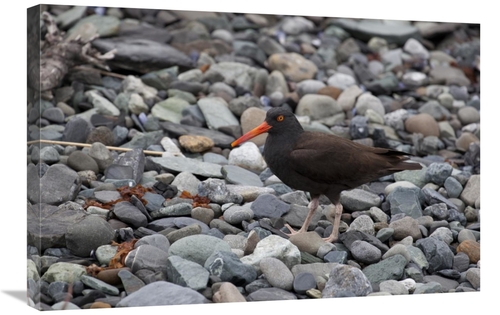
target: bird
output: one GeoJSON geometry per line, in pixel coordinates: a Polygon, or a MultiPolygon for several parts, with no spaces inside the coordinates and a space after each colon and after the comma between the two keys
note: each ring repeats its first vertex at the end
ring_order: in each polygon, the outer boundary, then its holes
{"type": "Polygon", "coordinates": [[[290,232],[289,236],[307,232],[311,220],[319,204],[320,195],[326,196],[332,203],[327,216],[333,217],[333,229],[330,235],[322,240],[335,243],[339,236],[338,231],[343,207],[340,201],[340,195],[342,191],[352,189],[390,174],[405,170],[417,170],[423,168],[419,163],[407,161],[411,158],[408,153],[386,148],[366,146],[338,136],[321,132],[305,131],[293,112],[285,107],[273,107],[267,111],[264,122],[231,143],[232,148],[260,134],[268,133],[264,146],[263,157],[272,173],[278,177],[283,183],[295,190],[301,190],[310,194],[310,201],[308,205],[308,213],[301,228],[296,232],[290,225],[284,224],[290,232]]]}

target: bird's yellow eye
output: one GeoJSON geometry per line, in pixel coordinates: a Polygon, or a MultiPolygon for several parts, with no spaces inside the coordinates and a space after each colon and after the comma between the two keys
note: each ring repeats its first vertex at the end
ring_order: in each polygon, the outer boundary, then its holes
{"type": "Polygon", "coordinates": [[[282,115],[279,116],[275,119],[279,122],[280,122],[284,120],[284,116],[282,115]]]}

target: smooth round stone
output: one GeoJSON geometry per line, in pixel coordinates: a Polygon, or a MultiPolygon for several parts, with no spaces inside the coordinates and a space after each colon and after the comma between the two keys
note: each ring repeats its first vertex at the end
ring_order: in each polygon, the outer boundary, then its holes
{"type": "Polygon", "coordinates": [[[420,133],[424,135],[424,137],[429,136],[434,136],[438,137],[440,135],[439,126],[435,119],[430,115],[426,113],[422,113],[416,115],[410,116],[405,122],[405,128],[407,132],[412,133],[420,133]]]}
{"type": "Polygon", "coordinates": [[[458,118],[462,124],[463,125],[467,125],[473,123],[478,123],[480,120],[480,115],[479,111],[475,108],[471,106],[465,106],[458,111],[458,118]]]}
{"type": "Polygon", "coordinates": [[[467,240],[474,241],[475,243],[476,239],[476,238],[474,234],[471,230],[467,229],[462,229],[458,234],[458,235],[457,239],[459,243],[461,243],[467,240]]]}
{"type": "Polygon", "coordinates": [[[368,109],[371,109],[380,115],[383,116],[385,115],[385,109],[380,99],[370,93],[364,93],[358,97],[355,106],[356,110],[359,115],[364,115],[368,109]]]}
{"type": "Polygon", "coordinates": [[[192,209],[191,213],[191,217],[204,223],[208,225],[210,224],[210,223],[214,218],[214,212],[212,209],[208,209],[203,207],[196,207],[192,209]]]}
{"type": "Polygon", "coordinates": [[[48,108],[42,112],[42,117],[54,123],[63,123],[64,121],[64,114],[62,110],[60,108],[56,107],[51,107],[53,108],[48,108]]]}
{"type": "Polygon", "coordinates": [[[371,264],[380,261],[382,255],[380,249],[364,241],[356,240],[351,245],[351,253],[356,260],[361,262],[365,264],[371,264]]]}
{"type": "Polygon", "coordinates": [[[293,282],[294,278],[292,273],[284,263],[280,260],[276,258],[270,257],[264,257],[260,262],[260,269],[270,284],[274,287],[289,291],[293,288],[293,282]]]}
{"type": "Polygon", "coordinates": [[[339,72],[337,72],[329,78],[328,77],[327,83],[330,87],[331,86],[344,90],[350,87],[351,86],[356,84],[356,79],[350,75],[339,72]]]}
{"type": "Polygon", "coordinates": [[[316,280],[313,274],[308,272],[302,272],[295,275],[295,277],[293,283],[293,289],[296,293],[301,294],[305,294],[307,290],[314,289],[316,288],[316,280]]]}
{"type": "Polygon", "coordinates": [[[99,246],[96,250],[95,255],[100,264],[109,265],[110,262],[117,252],[117,246],[107,244],[105,245],[99,246]]]}
{"type": "Polygon", "coordinates": [[[454,100],[453,96],[449,93],[445,93],[447,92],[440,94],[437,99],[441,105],[449,110],[451,110],[453,107],[454,100]]]}
{"type": "Polygon", "coordinates": [[[450,198],[458,198],[463,190],[463,188],[459,181],[454,178],[450,176],[444,181],[444,186],[448,194],[449,199],[450,198]]]}
{"type": "Polygon", "coordinates": [[[312,120],[317,120],[325,117],[332,116],[343,111],[334,99],[330,97],[325,95],[311,94],[307,94],[302,97],[299,102],[296,109],[295,113],[300,116],[309,116],[312,120]]]}
{"type": "Polygon", "coordinates": [[[252,210],[250,208],[248,204],[243,206],[235,205],[234,205],[224,211],[224,220],[229,223],[235,225],[241,224],[242,221],[249,221],[253,218],[254,214],[252,210]]]}
{"type": "Polygon", "coordinates": [[[211,33],[211,37],[215,39],[215,38],[220,39],[226,42],[231,43],[233,42],[234,38],[233,34],[227,30],[223,29],[216,29],[211,33]]]}
{"type": "Polygon", "coordinates": [[[69,155],[67,162],[67,165],[76,171],[82,171],[89,170],[94,171],[95,174],[99,173],[99,168],[97,162],[91,157],[87,154],[86,154],[81,151],[75,151],[69,155]]]}
{"type": "Polygon", "coordinates": [[[295,82],[299,82],[308,79],[312,79],[318,70],[316,65],[299,54],[293,52],[289,53],[280,53],[272,54],[268,59],[269,68],[271,71],[278,70],[282,72],[286,77],[295,82]]]}
{"type": "Polygon", "coordinates": [[[59,153],[54,147],[50,146],[46,147],[44,147],[40,150],[39,155],[39,159],[45,163],[49,165],[59,162],[60,158],[60,154],[59,153]]]}

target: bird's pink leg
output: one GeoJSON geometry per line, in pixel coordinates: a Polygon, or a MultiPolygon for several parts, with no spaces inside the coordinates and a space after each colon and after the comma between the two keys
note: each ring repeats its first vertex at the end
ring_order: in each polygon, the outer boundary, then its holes
{"type": "Polygon", "coordinates": [[[284,224],[290,232],[289,236],[302,233],[307,232],[310,222],[311,221],[316,209],[317,209],[319,201],[319,196],[317,197],[313,197],[311,201],[308,206],[309,211],[300,230],[296,231],[288,224],[284,224]]]}
{"type": "Polygon", "coordinates": [[[335,214],[333,228],[332,232],[328,238],[324,238],[325,243],[326,242],[335,242],[338,238],[338,232],[340,223],[340,219],[342,214],[343,208],[342,204],[340,204],[340,201],[333,206],[334,213],[335,214]]]}

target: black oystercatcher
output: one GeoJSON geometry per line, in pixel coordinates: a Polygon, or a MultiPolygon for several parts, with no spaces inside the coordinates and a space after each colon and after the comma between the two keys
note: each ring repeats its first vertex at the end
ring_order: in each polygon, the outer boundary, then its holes
{"type": "Polygon", "coordinates": [[[340,219],[343,208],[339,201],[341,191],[352,189],[386,175],[405,170],[416,170],[421,169],[421,164],[405,162],[408,158],[406,153],[389,149],[365,146],[337,136],[316,132],[304,131],[294,114],[290,110],[283,108],[272,108],[267,112],[265,121],[232,143],[233,147],[258,135],[267,132],[268,136],[265,144],[263,156],[272,172],[284,183],[292,188],[309,192],[311,196],[308,214],[300,230],[296,232],[287,223],[286,227],[294,234],[306,232],[313,215],[318,205],[318,200],[321,194],[327,196],[333,205],[330,210],[330,216],[334,217],[333,231],[325,241],[332,242],[337,241],[340,219]]]}

